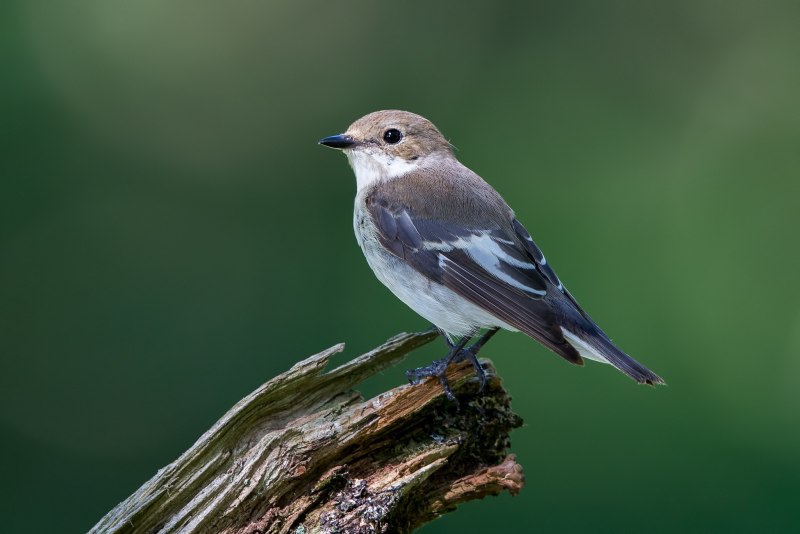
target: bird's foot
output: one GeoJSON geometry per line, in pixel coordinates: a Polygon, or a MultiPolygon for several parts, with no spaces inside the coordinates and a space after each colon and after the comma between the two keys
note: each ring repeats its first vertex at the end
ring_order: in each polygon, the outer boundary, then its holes
{"type": "Polygon", "coordinates": [[[484,391],[487,381],[486,373],[477,358],[477,354],[485,343],[497,332],[499,328],[494,328],[489,330],[474,344],[467,348],[465,347],[473,335],[464,336],[455,344],[442,332],[444,338],[451,350],[447,357],[434,361],[431,365],[406,371],[406,376],[411,384],[417,384],[427,377],[436,377],[441,384],[448,399],[455,401],[456,399],[449,384],[446,374],[447,367],[451,363],[468,360],[472,365],[480,382],[479,392],[484,391]]]}
{"type": "Polygon", "coordinates": [[[456,397],[453,393],[446,375],[447,368],[450,363],[458,363],[467,360],[472,364],[480,383],[479,392],[482,392],[485,388],[487,381],[486,373],[476,356],[475,352],[471,347],[459,351],[452,356],[433,361],[430,365],[405,371],[410,384],[419,384],[424,378],[431,377],[437,378],[441,384],[448,399],[455,401],[456,397]]]}
{"type": "Polygon", "coordinates": [[[467,360],[471,363],[480,382],[479,393],[484,391],[487,381],[486,373],[482,366],[477,358],[477,350],[474,350],[474,346],[472,347],[466,348],[457,353],[454,359],[454,362],[459,362],[467,360]]]}
{"type": "Polygon", "coordinates": [[[415,385],[420,383],[424,378],[431,377],[436,377],[441,384],[448,399],[455,402],[456,398],[450,387],[446,374],[447,367],[452,360],[450,356],[433,361],[430,365],[408,370],[406,372],[406,376],[410,383],[415,385]]]}

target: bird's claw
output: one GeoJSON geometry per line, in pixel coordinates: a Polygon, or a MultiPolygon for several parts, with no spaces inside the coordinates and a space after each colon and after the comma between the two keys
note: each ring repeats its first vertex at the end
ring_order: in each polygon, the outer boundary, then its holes
{"type": "Polygon", "coordinates": [[[406,372],[406,376],[410,384],[415,385],[420,383],[424,378],[431,377],[436,377],[441,384],[447,397],[452,401],[457,400],[449,384],[446,374],[449,358],[442,358],[431,363],[431,365],[408,370],[406,372]]]}
{"type": "Polygon", "coordinates": [[[457,400],[453,393],[446,375],[447,366],[450,362],[456,363],[468,360],[472,365],[480,383],[479,388],[479,392],[483,392],[487,383],[486,373],[472,350],[468,349],[463,349],[456,354],[453,358],[442,358],[431,363],[431,365],[408,370],[406,372],[406,376],[410,384],[415,385],[420,383],[424,378],[431,377],[437,378],[441,384],[447,397],[452,401],[457,400]]]}
{"type": "Polygon", "coordinates": [[[486,373],[472,348],[468,348],[461,351],[455,356],[454,361],[459,362],[466,360],[470,361],[480,382],[479,393],[484,391],[487,381],[486,373]]]}

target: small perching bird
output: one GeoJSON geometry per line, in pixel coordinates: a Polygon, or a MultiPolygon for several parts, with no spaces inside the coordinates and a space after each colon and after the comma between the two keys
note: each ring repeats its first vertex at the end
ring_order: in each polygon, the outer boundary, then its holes
{"type": "Polygon", "coordinates": [[[485,375],[475,356],[486,341],[500,329],[524,332],[573,364],[583,365],[583,358],[609,363],[639,383],[662,384],[662,379],[616,347],[565,288],[511,208],[491,186],[455,158],[450,144],[429,120],[407,111],[389,110],[371,113],[354,122],[345,133],[320,139],[319,144],[344,151],[357,180],[354,220],[356,238],[375,276],[401,300],[445,334],[451,348],[448,355],[429,366],[406,372],[413,383],[427,376],[437,376],[449,397],[453,397],[444,374],[449,363],[469,358],[484,385],[485,375]],[[483,329],[488,330],[471,347],[466,344],[483,329]]]}

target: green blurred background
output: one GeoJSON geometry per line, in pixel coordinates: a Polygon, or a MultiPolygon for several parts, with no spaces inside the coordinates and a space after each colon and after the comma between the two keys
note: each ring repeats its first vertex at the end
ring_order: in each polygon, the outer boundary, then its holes
{"type": "MultiPolygon", "coordinates": [[[[800,330],[798,228],[800,221],[800,5],[796,2],[285,2],[4,2],[0,12],[2,179],[0,183],[0,415],[4,532],[83,531],[184,450],[239,398],[301,358],[345,340],[349,359],[398,332],[428,327],[375,280],[355,243],[351,225],[354,179],[344,157],[316,145],[317,138],[342,131],[357,117],[382,107],[407,109],[429,117],[458,148],[457,156],[503,193],[576,297],[621,346],[667,379],[669,388],[644,389],[606,366],[572,367],[520,334],[501,334],[483,354],[493,359],[527,425],[512,434],[513,449],[526,469],[527,485],[521,495],[476,501],[422,529],[426,532],[477,532],[502,527],[556,532],[798,531],[800,493],[800,330]]],[[[404,382],[403,370],[442,355],[443,344],[435,342],[368,386],[372,392],[404,382]]]]}

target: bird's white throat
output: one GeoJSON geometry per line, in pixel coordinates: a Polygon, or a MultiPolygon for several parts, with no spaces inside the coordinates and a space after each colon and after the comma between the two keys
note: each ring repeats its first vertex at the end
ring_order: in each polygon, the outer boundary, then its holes
{"type": "Polygon", "coordinates": [[[409,161],[399,157],[394,157],[380,151],[358,150],[346,150],[346,155],[356,177],[357,191],[359,192],[379,181],[392,179],[406,174],[419,168],[425,158],[409,161]]]}

